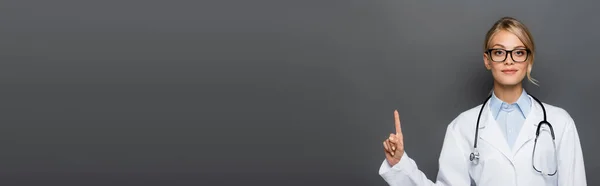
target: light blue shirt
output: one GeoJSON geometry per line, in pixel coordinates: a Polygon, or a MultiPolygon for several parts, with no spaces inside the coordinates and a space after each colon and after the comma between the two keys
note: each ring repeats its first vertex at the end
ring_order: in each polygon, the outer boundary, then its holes
{"type": "Polygon", "coordinates": [[[492,97],[490,101],[490,109],[493,116],[499,125],[506,138],[509,147],[513,148],[513,145],[526,118],[531,108],[532,103],[525,90],[523,89],[522,93],[516,102],[512,104],[509,104],[501,100],[493,93],[492,97]]]}

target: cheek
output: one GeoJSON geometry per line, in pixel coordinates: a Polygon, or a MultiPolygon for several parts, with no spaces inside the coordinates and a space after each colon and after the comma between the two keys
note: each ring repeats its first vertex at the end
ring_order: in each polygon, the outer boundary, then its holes
{"type": "Polygon", "coordinates": [[[503,67],[505,65],[502,63],[492,62],[491,65],[492,69],[500,71],[503,67]]]}
{"type": "Polygon", "coordinates": [[[519,67],[523,73],[527,73],[529,66],[529,65],[530,64],[527,63],[523,64],[519,67]]]}

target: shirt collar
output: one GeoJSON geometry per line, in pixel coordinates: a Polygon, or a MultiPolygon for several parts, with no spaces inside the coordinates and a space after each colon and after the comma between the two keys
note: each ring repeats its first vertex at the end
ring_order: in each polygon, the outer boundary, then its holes
{"type": "MultiPolygon", "coordinates": [[[[518,99],[515,103],[516,107],[516,110],[520,112],[523,116],[525,119],[531,108],[531,100],[525,90],[523,89],[522,93],[518,99]]],[[[497,97],[496,96],[494,92],[492,90],[492,96],[490,102],[490,108],[494,119],[496,119],[500,112],[503,105],[509,105],[509,104],[501,100],[497,97]]]]}

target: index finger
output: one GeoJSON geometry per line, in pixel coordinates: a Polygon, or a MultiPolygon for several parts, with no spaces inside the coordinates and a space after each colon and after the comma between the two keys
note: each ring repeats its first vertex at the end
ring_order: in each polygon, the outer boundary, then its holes
{"type": "Polygon", "coordinates": [[[402,132],[401,128],[400,123],[399,115],[397,110],[394,111],[395,120],[395,124],[396,134],[400,134],[402,132]]]}

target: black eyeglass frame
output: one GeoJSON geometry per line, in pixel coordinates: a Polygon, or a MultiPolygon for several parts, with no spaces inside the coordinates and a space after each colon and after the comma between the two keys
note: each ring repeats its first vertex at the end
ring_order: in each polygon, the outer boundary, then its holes
{"type": "Polygon", "coordinates": [[[509,53],[510,53],[511,59],[515,62],[525,62],[529,59],[528,57],[530,56],[531,52],[530,50],[526,48],[522,49],[521,48],[517,49],[509,50],[497,48],[493,49],[492,47],[492,49],[488,49],[484,52],[487,54],[489,59],[494,62],[505,62],[507,58],[509,53]],[[499,61],[494,61],[491,55],[492,55],[491,52],[496,50],[500,50],[505,51],[505,56],[503,60],[499,61]],[[524,60],[520,61],[515,60],[513,56],[512,52],[516,50],[519,51],[525,50],[524,51],[528,52],[527,53],[524,60]]]}

